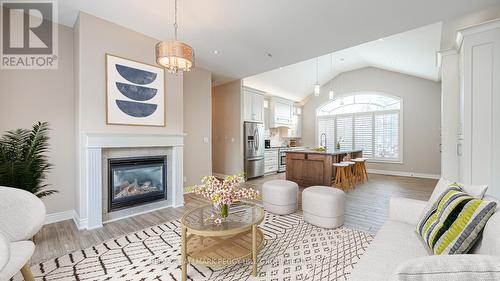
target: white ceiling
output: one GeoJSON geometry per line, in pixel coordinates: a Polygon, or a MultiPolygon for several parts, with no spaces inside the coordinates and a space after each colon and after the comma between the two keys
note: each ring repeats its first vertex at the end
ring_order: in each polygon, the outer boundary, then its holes
{"type": "MultiPolygon", "coordinates": [[[[334,51],[340,50],[394,34],[451,18],[497,4],[500,0],[420,0],[416,1],[386,0],[369,1],[365,0],[188,0],[179,0],[179,39],[189,44],[195,49],[197,65],[212,71],[216,84],[257,74],[334,51]],[[215,55],[213,50],[218,50],[219,54],[215,55]]],[[[59,22],[72,27],[80,10],[161,40],[173,38],[173,0],[59,0],[59,22]]]]}
{"type": "MultiPolygon", "coordinates": [[[[436,53],[440,48],[442,23],[437,23],[423,27],[335,52],[331,56],[329,54],[318,57],[318,80],[322,86],[340,73],[352,70],[371,66],[437,81],[440,80],[438,68],[436,64],[436,53]],[[330,69],[333,64],[333,71],[330,69]]],[[[252,76],[244,79],[244,85],[264,91],[271,94],[296,101],[300,101],[312,93],[316,78],[316,58],[308,60],[252,76]]]]}

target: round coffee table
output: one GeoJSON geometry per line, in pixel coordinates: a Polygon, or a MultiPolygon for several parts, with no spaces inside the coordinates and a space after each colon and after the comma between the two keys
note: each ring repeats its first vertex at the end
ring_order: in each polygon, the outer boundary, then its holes
{"type": "Polygon", "coordinates": [[[257,254],[263,245],[264,241],[264,237],[262,231],[257,227],[264,220],[264,212],[263,208],[255,204],[246,202],[242,202],[229,207],[229,214],[225,221],[218,225],[206,219],[214,212],[213,206],[209,204],[198,207],[188,211],[182,216],[181,223],[182,232],[181,236],[182,268],[182,280],[186,280],[187,274],[187,262],[205,265],[214,266],[220,266],[231,265],[246,259],[251,256],[253,268],[252,275],[256,277],[257,269],[257,254]]]}

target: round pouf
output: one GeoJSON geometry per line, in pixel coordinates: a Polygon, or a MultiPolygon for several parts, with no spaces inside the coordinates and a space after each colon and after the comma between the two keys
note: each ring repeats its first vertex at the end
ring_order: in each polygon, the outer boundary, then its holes
{"type": "Polygon", "coordinates": [[[262,194],[263,206],[265,210],[269,212],[274,214],[283,215],[293,213],[297,211],[297,202],[298,186],[295,182],[284,180],[272,180],[264,183],[262,187],[262,194]]]}
{"type": "Polygon", "coordinates": [[[345,201],[346,195],[342,190],[335,188],[324,186],[312,186],[305,189],[302,193],[302,205],[304,220],[309,223],[324,228],[335,228],[343,225],[345,212],[345,201]]]}

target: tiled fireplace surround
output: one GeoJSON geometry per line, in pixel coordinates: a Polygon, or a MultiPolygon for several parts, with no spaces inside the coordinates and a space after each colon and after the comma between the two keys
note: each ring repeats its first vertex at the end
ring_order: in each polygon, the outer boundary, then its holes
{"type": "Polygon", "coordinates": [[[167,207],[178,207],[183,205],[183,143],[184,135],[180,134],[161,135],[127,134],[84,134],[81,139],[81,150],[80,183],[78,191],[79,211],[75,220],[79,229],[93,229],[101,227],[103,223],[167,207]],[[107,211],[107,158],[146,156],[154,155],[167,155],[167,200],[159,201],[109,213],[107,211]]]}

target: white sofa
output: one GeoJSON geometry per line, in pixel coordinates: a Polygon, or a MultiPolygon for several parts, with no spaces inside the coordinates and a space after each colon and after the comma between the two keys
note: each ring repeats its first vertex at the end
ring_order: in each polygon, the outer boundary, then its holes
{"type": "MultiPolygon", "coordinates": [[[[403,198],[391,198],[390,203],[388,220],[379,231],[358,264],[354,268],[349,280],[354,281],[403,281],[418,280],[422,281],[431,280],[500,280],[500,214],[498,205],[497,210],[487,223],[484,229],[482,238],[472,250],[471,254],[463,255],[433,256],[430,251],[415,231],[417,222],[427,202],[423,201],[403,198]]],[[[486,196],[484,199],[499,202],[494,198],[486,196]]]]}

